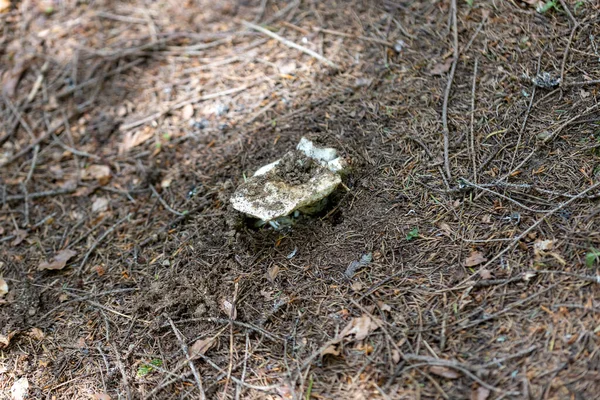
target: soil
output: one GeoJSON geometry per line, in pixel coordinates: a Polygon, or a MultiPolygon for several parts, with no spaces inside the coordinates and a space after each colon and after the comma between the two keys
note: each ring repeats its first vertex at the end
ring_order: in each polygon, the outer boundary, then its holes
{"type": "Polygon", "coordinates": [[[0,64],[2,72],[0,114],[0,273],[10,290],[0,298],[0,399],[11,399],[10,389],[20,377],[29,380],[29,398],[410,399],[595,398],[600,391],[599,307],[600,192],[598,32],[600,9],[595,2],[562,2],[540,14],[528,2],[257,1],[105,2],[12,2],[9,10],[0,9],[0,64]],[[244,177],[294,148],[302,136],[336,149],[348,159],[352,167],[325,212],[301,219],[285,232],[233,224],[229,198],[244,177]],[[66,248],[78,252],[61,270],[40,270],[38,266],[66,248]],[[306,54],[243,24],[250,21],[316,53],[306,54]],[[562,79],[558,88],[536,87],[530,79],[543,72],[562,79]],[[347,267],[371,252],[372,260],[348,277],[347,267]],[[319,56],[341,67],[336,70],[319,56]]]}

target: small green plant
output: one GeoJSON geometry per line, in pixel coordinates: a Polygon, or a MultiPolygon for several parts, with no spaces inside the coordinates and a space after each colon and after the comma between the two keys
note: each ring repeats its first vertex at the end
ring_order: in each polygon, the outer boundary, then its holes
{"type": "Polygon", "coordinates": [[[575,4],[574,9],[574,11],[577,12],[577,11],[580,7],[584,5],[584,2],[583,1],[579,1],[575,4]]]}
{"type": "Polygon", "coordinates": [[[408,241],[410,241],[419,237],[419,230],[418,228],[414,228],[407,234],[406,239],[408,241]]]}
{"type": "Polygon", "coordinates": [[[556,11],[560,11],[557,0],[550,0],[540,5],[536,8],[536,11],[541,14],[543,14],[547,12],[552,9],[555,9],[556,11]]]}
{"type": "Polygon", "coordinates": [[[158,359],[153,359],[149,364],[145,364],[141,365],[138,369],[137,374],[138,377],[142,377],[154,371],[156,366],[157,367],[161,367],[162,365],[162,360],[158,359]]]}
{"type": "Polygon", "coordinates": [[[467,3],[469,7],[473,7],[474,3],[474,0],[466,0],[466,4],[467,3]]]}
{"type": "Polygon", "coordinates": [[[596,249],[592,247],[585,257],[586,266],[589,268],[593,267],[594,264],[600,260],[600,250],[596,249]]]}

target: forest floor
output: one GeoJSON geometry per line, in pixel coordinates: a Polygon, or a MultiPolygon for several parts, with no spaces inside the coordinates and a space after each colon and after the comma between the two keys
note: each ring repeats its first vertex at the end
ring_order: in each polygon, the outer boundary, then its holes
{"type": "Polygon", "coordinates": [[[600,7],[596,1],[365,1],[268,0],[108,1],[0,1],[0,399],[75,399],[502,399],[592,399],[600,393],[600,37],[600,7]],[[322,214],[303,217],[284,231],[238,225],[228,200],[237,186],[256,170],[294,147],[303,136],[339,150],[352,167],[322,214]]]}

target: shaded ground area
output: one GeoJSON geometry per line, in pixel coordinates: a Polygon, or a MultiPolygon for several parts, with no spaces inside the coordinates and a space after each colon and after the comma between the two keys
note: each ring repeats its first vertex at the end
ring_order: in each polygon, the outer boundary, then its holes
{"type": "Polygon", "coordinates": [[[18,1],[0,15],[0,65],[3,72],[0,108],[0,273],[9,291],[0,297],[0,399],[8,399],[19,378],[28,380],[30,398],[199,398],[253,398],[374,399],[467,398],[589,399],[600,393],[600,311],[598,286],[600,137],[598,86],[600,79],[599,7],[595,2],[559,2],[539,12],[528,2],[258,1],[137,1],[122,2],[18,1]],[[323,212],[282,231],[244,226],[227,201],[243,178],[292,148],[302,136],[338,149],[349,161],[352,169],[323,212]],[[317,58],[287,45],[242,22],[249,21],[317,54],[317,58]]]}

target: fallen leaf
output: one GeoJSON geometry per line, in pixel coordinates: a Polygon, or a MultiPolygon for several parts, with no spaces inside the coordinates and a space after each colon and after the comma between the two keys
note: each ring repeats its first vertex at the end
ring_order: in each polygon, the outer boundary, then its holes
{"type": "Polygon", "coordinates": [[[339,356],[340,354],[340,352],[335,344],[332,344],[326,348],[321,352],[321,356],[330,355],[335,356],[339,356]]]}
{"type": "Polygon", "coordinates": [[[468,267],[476,266],[488,260],[484,257],[483,253],[477,251],[473,251],[470,255],[465,261],[465,266],[468,267]]]}
{"type": "Polygon", "coordinates": [[[448,58],[447,60],[442,63],[439,63],[433,66],[429,72],[432,75],[442,75],[450,70],[453,60],[452,58],[448,58]]]}
{"type": "Polygon", "coordinates": [[[493,279],[492,278],[492,276],[491,271],[490,271],[486,269],[482,269],[479,273],[480,277],[485,280],[493,279]]]}
{"type": "Polygon", "coordinates": [[[110,179],[111,175],[111,171],[108,165],[91,165],[87,168],[81,171],[81,180],[96,180],[101,185],[107,184],[110,179]]]}
{"type": "Polygon", "coordinates": [[[398,364],[400,362],[401,358],[400,352],[398,350],[394,349],[393,349],[391,353],[392,357],[392,362],[393,360],[394,364],[398,364]]]}
{"type": "Polygon", "coordinates": [[[360,282],[357,281],[352,283],[351,287],[353,290],[358,292],[358,291],[362,290],[363,286],[364,285],[360,282]]]}
{"type": "Polygon", "coordinates": [[[96,393],[91,397],[95,400],[111,400],[111,398],[108,394],[104,393],[96,393]]]}
{"type": "Polygon", "coordinates": [[[374,317],[370,317],[369,315],[363,314],[361,317],[353,318],[349,324],[340,333],[341,337],[345,337],[351,335],[355,335],[355,340],[362,340],[366,338],[371,332],[377,329],[381,323],[381,321],[374,317]]]}
{"type": "Polygon", "coordinates": [[[539,239],[534,242],[533,250],[534,248],[534,255],[538,258],[542,256],[548,251],[552,250],[554,245],[554,241],[552,240],[541,240],[539,239]]]}
{"type": "Polygon", "coordinates": [[[274,282],[279,273],[279,271],[280,269],[278,265],[274,265],[268,269],[267,272],[267,276],[270,282],[274,282]]]}
{"type": "Polygon", "coordinates": [[[194,344],[189,348],[189,354],[190,358],[195,359],[199,358],[200,355],[203,355],[210,349],[214,346],[215,342],[214,338],[207,338],[205,339],[200,339],[194,342],[194,344]]]}
{"type": "Polygon", "coordinates": [[[36,340],[40,341],[44,339],[45,337],[45,335],[41,329],[37,328],[32,328],[29,334],[29,336],[36,340]]]}
{"type": "Polygon", "coordinates": [[[28,60],[22,57],[15,61],[13,68],[11,70],[7,70],[2,77],[2,92],[5,96],[10,97],[14,97],[17,91],[18,86],[24,73],[27,69],[28,60]]]}
{"type": "Polygon", "coordinates": [[[490,390],[480,385],[477,389],[472,391],[471,394],[470,399],[473,400],[487,400],[490,394],[490,390]]]}
{"type": "Polygon", "coordinates": [[[14,382],[11,389],[12,400],[23,400],[28,397],[29,387],[29,383],[26,377],[23,377],[14,382]]]}
{"type": "Polygon", "coordinates": [[[8,290],[8,285],[6,281],[1,277],[0,278],[0,298],[7,294],[9,289],[8,290]]]}
{"type": "Polygon", "coordinates": [[[183,108],[182,112],[182,116],[184,120],[188,120],[192,118],[194,114],[194,108],[192,104],[188,104],[183,108]]]}
{"type": "Polygon", "coordinates": [[[16,246],[23,242],[28,235],[28,231],[26,230],[18,229],[14,232],[15,238],[11,243],[12,246],[16,246]]]}
{"type": "Polygon", "coordinates": [[[378,304],[381,310],[384,311],[388,311],[388,312],[392,311],[392,310],[391,306],[383,302],[379,301],[378,300],[378,304]]]}
{"type": "Polygon", "coordinates": [[[237,319],[236,318],[236,310],[233,304],[227,300],[223,300],[222,305],[223,310],[228,317],[233,320],[237,319]]]}
{"type": "Polygon", "coordinates": [[[64,249],[54,256],[53,260],[50,262],[43,262],[38,266],[38,270],[58,270],[63,269],[66,265],[69,259],[70,259],[77,254],[74,250],[64,249]]]}
{"type": "Polygon", "coordinates": [[[442,366],[432,366],[429,368],[429,372],[438,376],[443,377],[449,379],[455,379],[459,378],[460,375],[455,371],[446,367],[442,366]]]}
{"type": "Polygon", "coordinates": [[[9,0],[0,0],[0,13],[8,12],[11,6],[11,1],[9,0]]]}
{"type": "Polygon", "coordinates": [[[152,137],[154,134],[153,130],[147,127],[146,128],[132,132],[127,133],[124,138],[120,148],[120,153],[123,153],[143,143],[152,137]]]}
{"type": "Polygon", "coordinates": [[[102,212],[106,211],[108,207],[109,201],[107,198],[103,197],[99,197],[93,202],[92,207],[92,212],[102,212]]]}
{"type": "Polygon", "coordinates": [[[12,331],[14,332],[10,332],[8,335],[4,335],[0,334],[0,349],[6,348],[9,345],[12,338],[17,332],[16,331],[12,331]]]}

